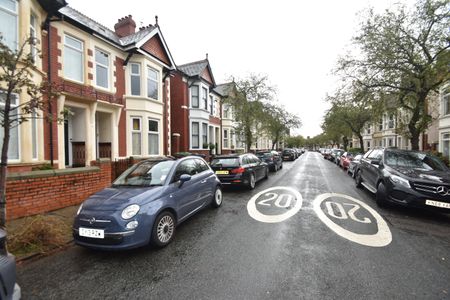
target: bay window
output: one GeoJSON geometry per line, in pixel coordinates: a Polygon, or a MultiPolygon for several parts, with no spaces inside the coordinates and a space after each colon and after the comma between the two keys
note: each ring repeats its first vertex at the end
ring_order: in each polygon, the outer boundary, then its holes
{"type": "Polygon", "coordinates": [[[148,122],[148,154],[153,155],[158,155],[159,153],[159,122],[156,120],[149,119],[148,122]]]}
{"type": "Polygon", "coordinates": [[[207,93],[208,93],[206,88],[203,87],[202,90],[202,95],[203,105],[203,109],[208,110],[208,106],[207,93]]]}
{"type": "Polygon", "coordinates": [[[199,87],[197,86],[193,86],[190,88],[191,92],[191,104],[192,108],[199,108],[199,87]]]}
{"type": "Polygon", "coordinates": [[[192,148],[194,149],[198,149],[199,147],[199,123],[197,122],[193,122],[192,125],[192,144],[192,148]]]}
{"type": "Polygon", "coordinates": [[[203,145],[202,146],[203,146],[204,149],[205,147],[204,145],[208,143],[208,124],[204,123],[202,123],[202,140],[203,145]]]}
{"type": "Polygon", "coordinates": [[[18,2],[15,0],[0,0],[0,31],[2,35],[3,39],[3,43],[7,46],[12,50],[16,50],[18,47],[18,2]]]}
{"type": "MultiPolygon", "coordinates": [[[[19,160],[20,156],[19,155],[19,125],[17,125],[17,122],[14,122],[12,127],[9,129],[10,137],[8,151],[8,160],[19,160]]],[[[11,98],[11,115],[16,114],[16,110],[18,105],[18,96],[14,93],[11,98]]],[[[6,94],[0,91],[0,110],[4,110],[5,103],[6,99],[6,94]]],[[[4,136],[4,131],[6,129],[2,126],[0,126],[0,149],[2,149],[4,136]]],[[[4,115],[0,114],[0,122],[3,122],[3,116],[4,115]]],[[[14,120],[15,118],[11,118],[14,120]]]]}
{"type": "Polygon", "coordinates": [[[133,117],[131,118],[132,128],[131,130],[132,134],[132,155],[141,155],[141,151],[142,142],[141,144],[142,139],[141,118],[139,117],[133,117]]]}
{"type": "Polygon", "coordinates": [[[130,79],[131,95],[138,96],[142,95],[141,94],[141,79],[140,64],[136,63],[131,63],[130,66],[130,79]]]}
{"type": "Polygon", "coordinates": [[[158,77],[159,72],[154,69],[150,67],[147,67],[147,97],[157,100],[158,100],[158,77]]]}

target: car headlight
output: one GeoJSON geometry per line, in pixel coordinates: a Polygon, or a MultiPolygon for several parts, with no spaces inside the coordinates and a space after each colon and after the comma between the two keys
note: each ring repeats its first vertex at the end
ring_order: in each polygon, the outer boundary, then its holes
{"type": "Polygon", "coordinates": [[[79,215],[82,209],[83,205],[83,203],[79,206],[79,210],[78,208],[76,215],[79,215]]]}
{"type": "Polygon", "coordinates": [[[121,214],[121,217],[126,220],[131,218],[133,217],[139,212],[140,206],[136,204],[132,204],[124,209],[121,214]]]}
{"type": "Polygon", "coordinates": [[[411,188],[411,187],[408,180],[405,179],[401,177],[395,175],[391,175],[390,177],[391,181],[397,184],[399,184],[405,187],[410,188],[411,188]]]}

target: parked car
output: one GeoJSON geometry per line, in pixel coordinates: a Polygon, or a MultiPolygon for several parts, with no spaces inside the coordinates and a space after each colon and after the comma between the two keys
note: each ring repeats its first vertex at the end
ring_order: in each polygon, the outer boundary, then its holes
{"type": "Polygon", "coordinates": [[[267,164],[269,168],[269,170],[276,172],[283,167],[283,162],[280,155],[274,151],[272,152],[257,152],[256,155],[259,159],[267,164]]]}
{"type": "Polygon", "coordinates": [[[232,185],[245,186],[250,189],[254,189],[257,182],[262,179],[267,179],[269,170],[268,165],[253,154],[249,153],[236,155],[224,155],[216,156],[211,163],[211,167],[223,185],[232,185]]]}
{"type": "Polygon", "coordinates": [[[330,160],[331,156],[331,151],[333,150],[329,149],[325,149],[323,153],[323,154],[324,159],[330,160]]]}
{"type": "Polygon", "coordinates": [[[345,170],[347,170],[351,161],[353,160],[353,154],[349,152],[344,152],[340,157],[339,162],[339,166],[345,170]]]}
{"type": "Polygon", "coordinates": [[[333,149],[331,152],[330,161],[331,161],[336,164],[340,163],[339,162],[339,159],[341,155],[344,151],[343,149],[333,149]]]}
{"type": "Polygon", "coordinates": [[[21,290],[19,286],[16,282],[16,264],[15,257],[11,254],[7,252],[6,245],[6,239],[7,235],[4,230],[0,229],[0,292],[0,299],[17,300],[21,298],[21,290]]]}
{"type": "Polygon", "coordinates": [[[367,152],[361,160],[355,179],[357,188],[363,186],[371,192],[376,194],[376,201],[379,206],[385,206],[390,203],[405,206],[410,206],[434,209],[450,213],[450,169],[436,157],[424,152],[393,149],[374,149],[367,152]]]}
{"type": "Polygon", "coordinates": [[[178,160],[168,157],[156,157],[141,162],[129,168],[113,182],[112,186],[93,195],[83,202],[78,211],[73,226],[73,234],[76,244],[87,247],[102,249],[127,249],[142,246],[151,243],[156,246],[161,247],[165,246],[173,240],[177,226],[200,209],[210,204],[216,208],[222,205],[222,193],[220,181],[205,161],[199,157],[189,156],[178,160]]]}
{"type": "Polygon", "coordinates": [[[294,161],[296,159],[296,155],[294,151],[294,150],[287,148],[285,149],[284,149],[282,153],[282,157],[283,161],[294,161]]]}
{"type": "Polygon", "coordinates": [[[360,162],[360,161],[363,156],[362,154],[358,154],[354,156],[353,160],[351,160],[347,170],[348,175],[349,174],[354,178],[356,172],[359,166],[360,162]]]}

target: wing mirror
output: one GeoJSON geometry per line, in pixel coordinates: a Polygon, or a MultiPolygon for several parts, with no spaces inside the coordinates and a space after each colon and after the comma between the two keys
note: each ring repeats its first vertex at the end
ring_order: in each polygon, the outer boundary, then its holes
{"type": "Polygon", "coordinates": [[[377,166],[381,165],[380,164],[380,160],[371,160],[371,164],[377,166]]]}
{"type": "Polygon", "coordinates": [[[180,181],[179,179],[180,182],[179,187],[181,187],[184,183],[185,182],[190,181],[191,179],[191,175],[186,174],[182,174],[180,177],[180,181]]]}

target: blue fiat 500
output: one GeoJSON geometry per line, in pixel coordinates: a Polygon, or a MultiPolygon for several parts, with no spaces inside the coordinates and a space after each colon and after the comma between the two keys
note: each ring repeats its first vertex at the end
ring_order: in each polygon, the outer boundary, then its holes
{"type": "Polygon", "coordinates": [[[166,157],[159,157],[146,160],[139,163],[126,170],[111,186],[91,196],[81,204],[73,225],[73,233],[76,244],[87,247],[101,249],[126,249],[138,247],[151,243],[156,246],[163,247],[170,243],[173,239],[177,225],[208,205],[217,208],[222,204],[222,192],[220,182],[209,166],[202,158],[189,156],[178,160],[166,157]]]}

